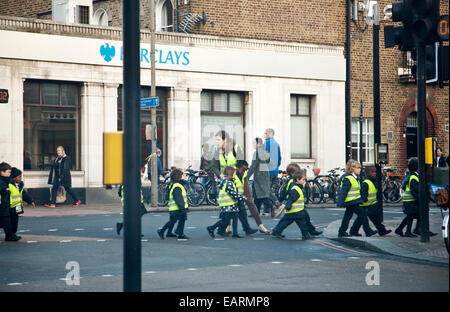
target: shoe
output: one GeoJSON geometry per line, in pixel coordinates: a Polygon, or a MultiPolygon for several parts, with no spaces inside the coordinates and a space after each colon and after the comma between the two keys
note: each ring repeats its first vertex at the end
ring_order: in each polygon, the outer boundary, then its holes
{"type": "Polygon", "coordinates": [[[178,236],[178,239],[189,239],[189,237],[187,237],[187,236],[183,234],[183,235],[178,236]]]}
{"type": "Polygon", "coordinates": [[[338,232],[338,237],[349,237],[352,235],[350,235],[346,232],[340,232],[339,234],[338,232]]]}
{"type": "Polygon", "coordinates": [[[406,232],[404,235],[404,237],[410,237],[413,238],[418,236],[416,235],[415,235],[410,232],[406,232]]]}
{"type": "Polygon", "coordinates": [[[21,237],[14,234],[13,235],[7,238],[5,238],[5,241],[17,241],[21,239],[21,237]]]}
{"type": "Polygon", "coordinates": [[[379,232],[375,230],[374,232],[373,230],[371,231],[367,233],[366,232],[366,237],[369,237],[374,235],[378,233],[379,232]]]}
{"type": "Polygon", "coordinates": [[[206,228],[209,234],[212,238],[215,238],[214,232],[214,228],[213,230],[212,227],[209,226],[206,228]]]}
{"type": "MultiPolygon", "coordinates": [[[[421,235],[420,232],[420,230],[415,230],[414,229],[413,234],[415,234],[419,236],[421,235]]],[[[437,235],[438,234],[430,231],[429,233],[429,237],[432,237],[437,235]]]]}
{"type": "Polygon", "coordinates": [[[273,230],[271,235],[276,237],[280,239],[284,237],[285,236],[281,235],[282,234],[274,231],[273,230]]]}
{"type": "Polygon", "coordinates": [[[157,232],[158,234],[161,239],[164,239],[164,231],[161,230],[163,229],[158,229],[157,232]]]}
{"type": "Polygon", "coordinates": [[[248,229],[249,230],[245,231],[246,233],[246,235],[251,235],[259,231],[257,230],[259,229],[250,229],[252,228],[248,229]]]}
{"type": "Polygon", "coordinates": [[[166,236],[166,237],[170,238],[174,237],[178,237],[178,235],[176,235],[170,232],[171,233],[167,233],[166,236]]]}
{"type": "Polygon", "coordinates": [[[121,231],[123,227],[123,223],[117,223],[116,225],[116,229],[117,235],[120,235],[120,231],[121,231]]]}
{"type": "Polygon", "coordinates": [[[244,237],[237,234],[233,234],[232,237],[235,238],[242,238],[244,237]]]}
{"type": "Polygon", "coordinates": [[[262,215],[261,216],[265,217],[270,215],[269,214],[269,213],[264,212],[260,214],[262,215]]]}
{"type": "Polygon", "coordinates": [[[388,234],[392,232],[392,230],[385,230],[381,232],[379,232],[379,236],[383,236],[388,234]]]}
{"type": "Polygon", "coordinates": [[[55,204],[45,204],[44,206],[48,208],[55,208],[56,207],[55,204]]]}
{"type": "Polygon", "coordinates": [[[438,234],[430,231],[429,234],[430,237],[432,237],[437,235],[438,234]]]}
{"type": "Polygon", "coordinates": [[[351,231],[348,233],[352,236],[358,237],[363,236],[357,232],[351,231]]]}
{"type": "Polygon", "coordinates": [[[71,206],[76,207],[77,207],[81,204],[81,200],[79,200],[71,206]]]}
{"type": "Polygon", "coordinates": [[[421,233],[420,235],[420,230],[419,229],[415,229],[413,232],[413,234],[419,235],[420,237],[421,233]]]}
{"type": "Polygon", "coordinates": [[[309,240],[313,238],[312,236],[308,235],[307,236],[303,236],[302,239],[303,240],[309,240]]]}
{"type": "Polygon", "coordinates": [[[322,234],[324,232],[320,231],[314,230],[310,232],[310,236],[311,235],[317,236],[322,234]]]}
{"type": "Polygon", "coordinates": [[[395,233],[400,236],[403,237],[404,235],[402,231],[403,230],[401,230],[397,228],[396,230],[395,228],[395,233]]]}

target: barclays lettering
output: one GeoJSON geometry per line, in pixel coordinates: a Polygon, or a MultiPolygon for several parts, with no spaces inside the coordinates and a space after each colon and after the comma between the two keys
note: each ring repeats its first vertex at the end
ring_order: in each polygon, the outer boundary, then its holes
{"type": "MultiPolygon", "coordinates": [[[[190,52],[181,50],[161,49],[155,49],[155,63],[174,65],[186,66],[190,64],[190,52]]],[[[103,59],[107,62],[113,60],[116,54],[116,48],[108,43],[106,43],[100,46],[100,53],[103,59]]],[[[140,59],[141,65],[146,64],[150,64],[151,57],[149,49],[141,48],[140,51],[140,59]]],[[[124,60],[123,59],[123,49],[124,48],[120,47],[120,61],[124,60]]]]}

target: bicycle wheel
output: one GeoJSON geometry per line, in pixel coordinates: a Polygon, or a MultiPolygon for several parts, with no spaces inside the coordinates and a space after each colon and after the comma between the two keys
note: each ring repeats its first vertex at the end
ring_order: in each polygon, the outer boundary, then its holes
{"type": "Polygon", "coordinates": [[[217,206],[218,204],[217,200],[218,194],[217,190],[214,184],[213,183],[209,183],[207,186],[206,191],[206,202],[210,205],[212,205],[217,206]]]}
{"type": "Polygon", "coordinates": [[[331,195],[332,197],[333,203],[337,204],[338,195],[340,190],[340,186],[338,182],[334,182],[332,185],[331,195]]]}
{"type": "Polygon", "coordinates": [[[189,183],[186,189],[187,193],[187,197],[188,203],[191,206],[196,207],[200,205],[203,201],[205,199],[206,193],[205,189],[202,184],[198,183],[189,183]]]}
{"type": "Polygon", "coordinates": [[[167,205],[168,204],[167,195],[168,189],[168,185],[166,184],[159,184],[158,187],[158,206],[160,206],[162,207],[167,205]]]}
{"type": "Polygon", "coordinates": [[[330,177],[326,176],[319,176],[314,179],[315,182],[319,184],[323,191],[323,197],[322,201],[325,203],[333,199],[334,196],[333,191],[333,181],[330,177]]]}
{"type": "Polygon", "coordinates": [[[305,187],[306,192],[304,192],[308,195],[306,196],[307,200],[306,201],[307,203],[318,204],[323,200],[323,191],[319,183],[313,180],[311,180],[306,182],[305,187]]]}

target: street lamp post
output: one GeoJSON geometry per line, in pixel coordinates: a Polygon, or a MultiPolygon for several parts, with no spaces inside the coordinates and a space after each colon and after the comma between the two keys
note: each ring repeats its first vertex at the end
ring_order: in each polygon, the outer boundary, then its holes
{"type": "MultiPolygon", "coordinates": [[[[157,128],[156,117],[156,107],[152,107],[151,110],[151,150],[153,157],[151,157],[150,169],[151,171],[151,207],[156,208],[158,204],[158,177],[157,166],[156,139],[157,128]]],[[[155,64],[155,0],[150,0],[150,28],[151,62],[151,97],[156,97],[155,64]]]]}

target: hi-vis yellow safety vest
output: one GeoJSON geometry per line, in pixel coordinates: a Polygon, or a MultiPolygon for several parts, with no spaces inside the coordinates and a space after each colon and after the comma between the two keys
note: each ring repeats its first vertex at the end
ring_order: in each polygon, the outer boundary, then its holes
{"type": "Polygon", "coordinates": [[[236,157],[233,155],[236,154],[237,156],[237,152],[238,146],[236,143],[234,146],[234,154],[233,151],[229,151],[226,160],[224,154],[220,154],[219,157],[220,169],[220,173],[223,173],[224,168],[227,166],[231,166],[235,168],[236,168],[236,157]]]}
{"type": "Polygon", "coordinates": [[[369,206],[373,205],[377,203],[377,190],[375,186],[371,180],[370,179],[366,179],[362,182],[367,184],[369,188],[368,189],[368,198],[367,196],[368,201],[362,204],[359,205],[361,206],[369,206]]]}
{"type": "Polygon", "coordinates": [[[244,193],[244,181],[247,176],[247,171],[246,171],[243,176],[241,181],[237,175],[234,181],[234,184],[239,194],[243,195],[244,193]]]}
{"type": "Polygon", "coordinates": [[[187,197],[187,193],[183,185],[179,183],[174,183],[170,189],[169,196],[169,201],[168,203],[169,211],[174,211],[179,210],[179,208],[175,201],[174,197],[173,196],[173,190],[178,187],[179,188],[181,189],[184,202],[184,208],[188,208],[187,197]]]}
{"type": "MultiPolygon", "coordinates": [[[[348,202],[353,201],[360,198],[360,184],[352,174],[345,176],[350,182],[351,184],[351,188],[347,194],[346,199],[345,197],[345,202],[348,202]]],[[[341,189],[342,187],[343,179],[341,182],[341,189]]]]}
{"type": "Polygon", "coordinates": [[[298,212],[304,210],[304,196],[303,192],[299,186],[298,185],[294,185],[292,188],[292,189],[297,191],[299,195],[299,198],[293,203],[292,204],[291,208],[288,212],[287,209],[285,212],[286,214],[298,212]]]}
{"type": "MultiPolygon", "coordinates": [[[[226,192],[226,188],[228,183],[224,183],[223,187],[220,189],[219,193],[218,204],[219,202],[219,207],[230,206],[235,205],[237,202],[226,192]]],[[[233,184],[232,184],[234,188],[235,191],[237,191],[236,186],[233,184]]]]}
{"type": "Polygon", "coordinates": [[[403,193],[402,197],[402,201],[405,202],[410,202],[418,200],[412,195],[411,189],[411,185],[410,185],[412,180],[416,180],[419,184],[419,178],[415,175],[411,174],[408,182],[406,186],[405,192],[403,193]]]}
{"type": "Polygon", "coordinates": [[[9,184],[10,192],[10,208],[14,208],[18,212],[22,211],[22,198],[23,188],[20,192],[19,189],[13,184],[9,184]]]}

